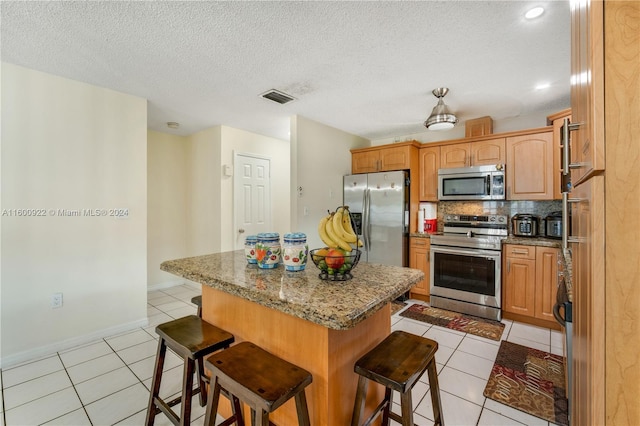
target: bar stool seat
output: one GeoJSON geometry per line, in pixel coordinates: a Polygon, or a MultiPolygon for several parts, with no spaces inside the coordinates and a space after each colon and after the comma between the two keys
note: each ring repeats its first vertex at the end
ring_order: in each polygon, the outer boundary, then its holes
{"type": "Polygon", "coordinates": [[[251,407],[252,424],[258,424],[264,426],[270,425],[269,415],[291,398],[295,398],[298,421],[299,425],[309,426],[310,422],[305,394],[305,389],[312,381],[311,373],[264,350],[252,343],[245,341],[210,356],[205,361],[205,367],[211,371],[211,390],[207,404],[205,419],[205,425],[214,426],[221,387],[251,407]]]}
{"type": "Polygon", "coordinates": [[[197,306],[197,316],[201,318],[202,318],[202,297],[200,294],[199,296],[195,296],[191,299],[191,303],[197,306]]]}
{"type": "Polygon", "coordinates": [[[154,424],[155,416],[161,411],[176,425],[190,425],[191,399],[193,395],[200,393],[200,404],[204,406],[207,399],[207,378],[204,371],[203,362],[204,357],[215,352],[229,347],[235,340],[233,335],[204,321],[197,316],[191,315],[156,326],[156,332],[159,336],[158,347],[146,420],[146,425],[150,426],[154,424]],[[166,351],[167,347],[184,359],[182,395],[168,402],[160,398],[159,394],[166,351]],[[181,402],[181,412],[179,417],[170,407],[181,402]],[[193,373],[197,372],[198,382],[198,388],[193,389],[193,373]]]}
{"type": "Polygon", "coordinates": [[[351,426],[358,426],[364,410],[368,380],[372,380],[385,386],[385,396],[383,400],[364,424],[369,425],[382,410],[383,415],[382,424],[388,426],[390,418],[404,426],[413,426],[413,411],[411,395],[411,390],[426,370],[428,374],[435,421],[435,425],[443,425],[442,410],[435,359],[435,354],[438,348],[438,342],[426,338],[402,331],[395,331],[362,357],[355,363],[354,370],[359,376],[351,426]],[[392,391],[400,392],[402,417],[391,411],[391,397],[392,391]]]}

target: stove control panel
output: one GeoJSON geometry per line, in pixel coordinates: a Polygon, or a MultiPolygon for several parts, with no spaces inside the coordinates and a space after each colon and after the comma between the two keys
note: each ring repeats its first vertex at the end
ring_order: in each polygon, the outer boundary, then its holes
{"type": "Polygon", "coordinates": [[[455,224],[453,223],[462,224],[473,225],[481,227],[485,225],[507,225],[507,215],[461,215],[449,214],[444,216],[445,223],[450,224],[455,224]]]}

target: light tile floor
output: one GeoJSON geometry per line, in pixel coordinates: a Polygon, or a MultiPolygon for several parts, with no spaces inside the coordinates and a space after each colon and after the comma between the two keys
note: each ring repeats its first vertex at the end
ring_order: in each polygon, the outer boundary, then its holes
{"type": "MultiPolygon", "coordinates": [[[[196,312],[196,307],[189,302],[199,291],[188,284],[148,293],[148,326],[2,370],[0,376],[2,390],[0,426],[63,425],[125,425],[138,426],[144,423],[157,344],[155,328],[158,324],[196,312]]],[[[392,318],[392,329],[407,331],[439,341],[439,349],[436,355],[444,418],[447,425],[542,425],[549,426],[548,422],[483,397],[483,392],[499,347],[498,342],[400,317],[397,312],[392,318]]],[[[503,339],[546,351],[562,355],[562,333],[505,320],[503,339]]],[[[433,417],[427,375],[412,389],[416,425],[431,425],[433,417]]],[[[162,397],[174,396],[180,392],[182,376],[182,360],[168,350],[161,390],[162,397]]],[[[196,395],[193,401],[193,425],[203,425],[204,409],[199,406],[196,395]]],[[[172,424],[162,413],[156,417],[156,425],[163,426],[172,424]]],[[[394,411],[400,413],[398,398],[394,398],[394,411]]]]}

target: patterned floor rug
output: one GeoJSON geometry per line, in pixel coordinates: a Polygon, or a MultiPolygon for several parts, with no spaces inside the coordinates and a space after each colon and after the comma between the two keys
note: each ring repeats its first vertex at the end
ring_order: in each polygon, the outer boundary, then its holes
{"type": "Polygon", "coordinates": [[[414,304],[398,315],[405,317],[440,326],[455,330],[461,331],[494,340],[499,341],[505,327],[503,323],[463,314],[418,304],[414,304]]]}
{"type": "Polygon", "coordinates": [[[408,303],[395,300],[391,302],[391,315],[393,315],[399,311],[400,310],[407,306],[407,304],[408,303]]]}
{"type": "Polygon", "coordinates": [[[489,379],[484,392],[484,396],[558,425],[568,425],[567,407],[568,403],[565,394],[565,386],[563,357],[509,342],[503,340],[489,379]]]}

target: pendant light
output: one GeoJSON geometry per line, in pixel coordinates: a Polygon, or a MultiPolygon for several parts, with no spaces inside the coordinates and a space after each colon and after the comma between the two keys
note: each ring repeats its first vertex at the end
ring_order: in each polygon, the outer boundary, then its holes
{"type": "Polygon", "coordinates": [[[438,98],[438,103],[433,109],[431,114],[424,123],[425,127],[430,130],[444,130],[453,128],[458,121],[457,117],[449,111],[448,107],[443,103],[443,97],[448,93],[449,89],[447,88],[437,88],[432,91],[432,94],[438,98]]]}

